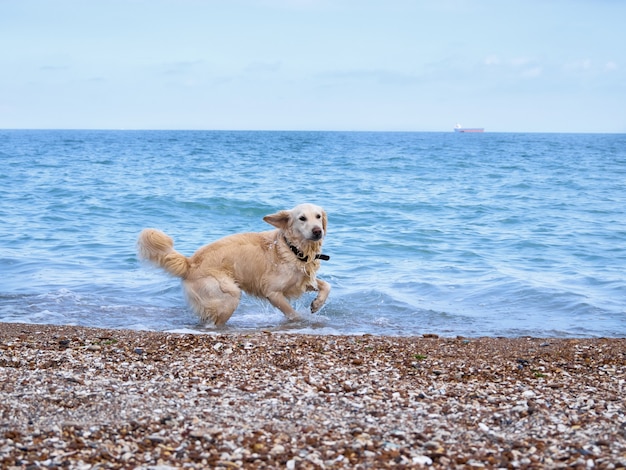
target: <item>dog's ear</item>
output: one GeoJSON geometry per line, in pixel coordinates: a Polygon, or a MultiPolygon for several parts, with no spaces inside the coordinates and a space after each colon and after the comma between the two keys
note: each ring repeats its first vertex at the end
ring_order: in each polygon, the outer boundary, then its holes
{"type": "Polygon", "coordinates": [[[328,234],[327,233],[327,215],[326,211],[322,211],[322,222],[324,235],[328,234]]]}
{"type": "Polygon", "coordinates": [[[291,212],[284,210],[278,212],[274,214],[268,215],[263,218],[264,221],[280,229],[286,230],[289,226],[291,217],[291,212]]]}

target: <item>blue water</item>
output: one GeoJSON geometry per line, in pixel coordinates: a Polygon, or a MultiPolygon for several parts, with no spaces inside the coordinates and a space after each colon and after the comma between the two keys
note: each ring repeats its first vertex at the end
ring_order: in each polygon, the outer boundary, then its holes
{"type": "Polygon", "coordinates": [[[214,331],[213,327],[201,325],[184,303],[179,281],[138,262],[135,252],[136,237],[143,227],[158,227],[173,237],[180,252],[190,254],[203,244],[234,232],[267,230],[262,216],[307,201],[324,206],[329,215],[329,229],[324,251],[332,257],[323,263],[319,275],[334,286],[327,304],[318,316],[305,313],[312,297],[307,294],[295,304],[305,319],[289,324],[282,314],[261,300],[246,296],[223,331],[263,330],[326,334],[416,335],[433,332],[444,336],[626,336],[626,135],[291,132],[117,131],[37,131],[9,130],[0,132],[0,321],[60,324],[170,331],[214,331]]]}

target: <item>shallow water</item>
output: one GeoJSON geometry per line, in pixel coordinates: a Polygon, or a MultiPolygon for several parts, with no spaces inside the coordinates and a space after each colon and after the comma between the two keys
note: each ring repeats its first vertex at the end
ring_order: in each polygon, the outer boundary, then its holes
{"type": "Polygon", "coordinates": [[[201,245],[234,232],[267,230],[262,216],[306,201],[324,206],[329,215],[329,230],[324,249],[332,258],[323,263],[319,276],[334,286],[328,304],[317,316],[305,313],[312,297],[308,294],[295,303],[305,320],[292,324],[264,301],[246,297],[223,331],[267,330],[325,334],[368,334],[411,335],[435,333],[447,336],[625,336],[626,326],[626,135],[291,132],[117,131],[14,131],[0,131],[0,297],[0,321],[66,324],[133,329],[215,331],[211,326],[200,325],[184,303],[179,281],[137,262],[134,243],[141,228],[159,227],[175,239],[177,249],[189,255],[201,245]]]}

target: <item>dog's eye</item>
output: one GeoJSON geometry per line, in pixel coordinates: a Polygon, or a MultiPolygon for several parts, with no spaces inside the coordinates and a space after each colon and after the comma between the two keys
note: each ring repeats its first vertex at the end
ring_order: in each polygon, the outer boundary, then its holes
{"type": "Polygon", "coordinates": [[[317,219],[320,219],[321,217],[320,213],[319,215],[318,213],[316,216],[317,219]]]}
{"type": "Polygon", "coordinates": [[[299,220],[304,222],[305,221],[307,220],[306,216],[303,215],[299,217],[299,220]]]}

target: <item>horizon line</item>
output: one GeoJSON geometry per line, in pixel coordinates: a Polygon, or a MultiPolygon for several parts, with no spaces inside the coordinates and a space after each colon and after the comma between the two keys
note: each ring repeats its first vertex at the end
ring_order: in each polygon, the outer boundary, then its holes
{"type": "MultiPolygon", "coordinates": [[[[82,128],[66,127],[43,127],[39,128],[33,127],[10,127],[6,128],[0,128],[0,131],[83,131],[124,132],[313,132],[336,133],[446,133],[455,134],[453,126],[449,130],[392,130],[342,129],[344,130],[330,129],[229,129],[225,128],[221,129],[195,128],[106,128],[86,127],[82,128]]],[[[617,135],[626,134],[626,131],[500,131],[486,131],[478,134],[592,134],[606,134],[617,135]]]]}

